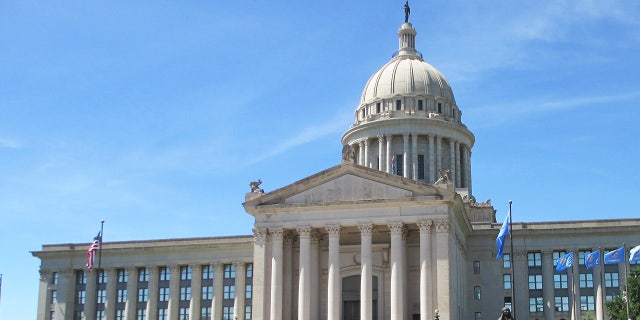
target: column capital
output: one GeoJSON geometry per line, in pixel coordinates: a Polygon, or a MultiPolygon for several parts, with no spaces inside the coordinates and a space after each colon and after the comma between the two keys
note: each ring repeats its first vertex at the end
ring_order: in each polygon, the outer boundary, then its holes
{"type": "Polygon", "coordinates": [[[236,271],[242,271],[242,273],[245,269],[245,262],[243,261],[234,261],[233,263],[234,267],[235,265],[236,271]]]}
{"type": "Polygon", "coordinates": [[[277,227],[275,228],[269,228],[269,232],[275,241],[276,240],[283,240],[284,230],[282,227],[277,227]]]}
{"type": "Polygon", "coordinates": [[[369,140],[365,138],[363,141],[364,146],[368,146],[369,142],[369,140]]]}
{"type": "Polygon", "coordinates": [[[192,269],[192,273],[199,273],[202,269],[202,268],[201,264],[197,263],[199,264],[191,264],[188,266],[192,269]]]}
{"type": "Polygon", "coordinates": [[[432,220],[421,220],[416,223],[421,233],[425,232],[426,233],[430,232],[434,224],[432,220]]]}
{"type": "Polygon", "coordinates": [[[135,265],[128,265],[130,266],[126,266],[125,268],[128,274],[130,275],[135,272],[137,272],[137,271],[139,267],[135,265]]]}
{"type": "Polygon", "coordinates": [[[329,238],[339,238],[340,236],[341,226],[339,225],[326,225],[325,228],[329,235],[329,238]]]}
{"type": "Polygon", "coordinates": [[[297,230],[301,239],[303,238],[306,239],[310,238],[312,229],[311,228],[310,226],[299,226],[301,227],[297,227],[296,231],[297,230]]]}
{"type": "Polygon", "coordinates": [[[169,269],[171,273],[176,273],[180,272],[180,265],[176,264],[172,264],[168,266],[169,269]]]}
{"type": "Polygon", "coordinates": [[[436,231],[439,233],[449,232],[450,226],[450,224],[448,220],[444,219],[440,220],[437,220],[435,221],[436,231]]]}
{"type": "Polygon", "coordinates": [[[214,273],[218,274],[219,273],[223,271],[223,268],[224,264],[220,262],[215,262],[210,265],[212,265],[214,269],[214,273]]]}
{"type": "Polygon", "coordinates": [[[361,233],[361,235],[366,235],[370,236],[372,232],[373,228],[373,224],[371,223],[366,223],[362,224],[358,224],[358,226],[357,226],[361,233]]]}
{"type": "Polygon", "coordinates": [[[388,226],[392,235],[401,235],[403,231],[404,224],[400,221],[393,221],[395,222],[390,222],[389,221],[388,226]]]}
{"type": "Polygon", "coordinates": [[[153,272],[158,272],[159,270],[159,266],[155,265],[151,265],[146,267],[150,272],[155,271],[153,272]]]}
{"type": "Polygon", "coordinates": [[[255,244],[264,245],[266,241],[267,230],[268,232],[267,228],[255,228],[253,229],[254,237],[255,244]]]}

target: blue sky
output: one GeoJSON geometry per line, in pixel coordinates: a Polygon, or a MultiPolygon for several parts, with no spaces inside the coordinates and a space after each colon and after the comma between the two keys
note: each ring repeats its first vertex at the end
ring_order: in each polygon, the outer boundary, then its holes
{"type": "MultiPolygon", "coordinates": [[[[105,241],[250,234],[252,221],[241,206],[250,181],[260,179],[268,192],[340,163],[340,138],[350,124],[362,90],[369,76],[390,59],[397,46],[396,31],[403,21],[402,1],[176,1],[0,1],[0,216],[0,271],[3,275],[0,319],[33,319],[36,315],[39,261],[28,253],[50,243],[89,242],[105,219],[105,241]]],[[[534,221],[624,218],[637,217],[638,145],[640,107],[640,3],[635,1],[481,1],[412,1],[411,21],[418,32],[416,45],[428,62],[441,71],[451,84],[466,125],[477,136],[472,157],[474,195],[479,201],[492,200],[501,222],[512,198],[514,221],[534,221]]]]}

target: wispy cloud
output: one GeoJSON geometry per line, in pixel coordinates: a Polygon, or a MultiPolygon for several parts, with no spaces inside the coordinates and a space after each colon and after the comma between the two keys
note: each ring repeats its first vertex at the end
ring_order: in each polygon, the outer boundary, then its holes
{"type": "Polygon", "coordinates": [[[4,138],[0,138],[0,148],[18,149],[23,147],[22,143],[16,140],[12,139],[4,138]]]}

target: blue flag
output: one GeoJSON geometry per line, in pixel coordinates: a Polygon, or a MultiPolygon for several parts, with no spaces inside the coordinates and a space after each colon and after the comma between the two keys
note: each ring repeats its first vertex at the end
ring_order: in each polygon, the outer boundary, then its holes
{"type": "Polygon", "coordinates": [[[623,244],[623,246],[615,250],[609,252],[604,255],[604,264],[617,264],[625,261],[625,247],[623,244]]]}
{"type": "Polygon", "coordinates": [[[573,252],[569,252],[558,259],[556,261],[556,269],[559,273],[560,272],[564,271],[573,266],[573,252]]]}
{"type": "Polygon", "coordinates": [[[585,262],[585,267],[588,269],[592,269],[595,265],[599,265],[600,263],[600,250],[597,250],[593,252],[588,254],[584,256],[585,262]]]}
{"type": "Polygon", "coordinates": [[[640,245],[638,245],[630,250],[630,253],[629,262],[633,262],[640,261],[640,245]]]}
{"type": "Polygon", "coordinates": [[[498,251],[496,258],[497,259],[501,258],[503,255],[504,244],[506,236],[510,234],[509,225],[509,223],[510,211],[509,211],[502,225],[499,233],[496,239],[496,244],[498,251]]]}

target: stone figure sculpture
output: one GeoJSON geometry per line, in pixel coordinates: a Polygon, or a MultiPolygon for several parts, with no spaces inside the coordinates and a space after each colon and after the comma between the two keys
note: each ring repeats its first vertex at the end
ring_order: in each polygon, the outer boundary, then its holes
{"type": "Polygon", "coordinates": [[[258,181],[253,181],[249,183],[249,185],[251,189],[251,193],[262,193],[264,192],[263,189],[259,188],[259,187],[262,183],[262,182],[259,178],[258,181]]]}
{"type": "Polygon", "coordinates": [[[439,178],[435,183],[436,184],[443,183],[447,183],[450,181],[451,171],[452,170],[446,170],[443,169],[439,170],[440,177],[439,178]]]}
{"type": "Polygon", "coordinates": [[[405,23],[408,23],[410,12],[410,8],[407,0],[404,5],[405,19],[405,23]]]}

